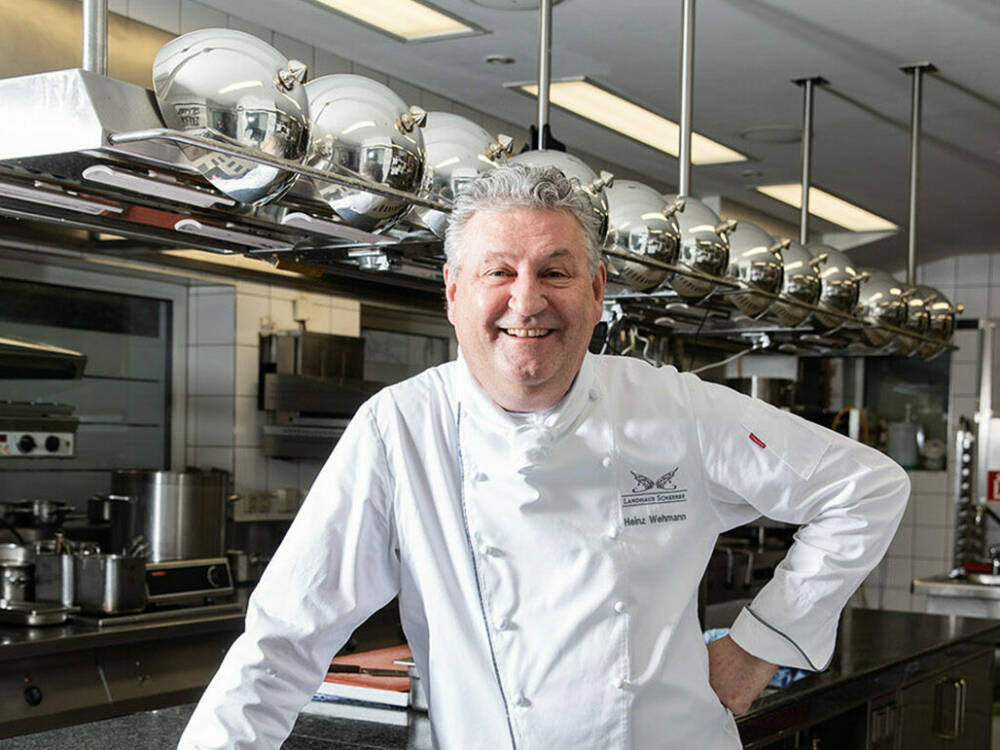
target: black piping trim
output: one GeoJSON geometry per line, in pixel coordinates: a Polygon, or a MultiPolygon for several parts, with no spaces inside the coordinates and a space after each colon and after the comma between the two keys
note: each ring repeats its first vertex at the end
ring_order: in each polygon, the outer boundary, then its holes
{"type": "Polygon", "coordinates": [[[457,405],[456,435],[458,449],[461,503],[465,535],[467,541],[475,579],[479,604],[490,652],[491,661],[498,688],[502,698],[505,716],[510,736],[512,750],[516,750],[516,745],[514,731],[507,699],[500,676],[489,625],[489,620],[486,615],[476,558],[470,534],[466,504],[464,480],[465,476],[460,429],[462,416],[461,403],[457,405]]]}

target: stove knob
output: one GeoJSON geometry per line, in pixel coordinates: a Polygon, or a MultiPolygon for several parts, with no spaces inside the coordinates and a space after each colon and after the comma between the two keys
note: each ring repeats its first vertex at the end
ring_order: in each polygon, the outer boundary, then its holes
{"type": "Polygon", "coordinates": [[[60,440],[56,435],[51,435],[46,438],[45,443],[45,447],[48,452],[53,453],[58,451],[60,447],[60,440]]]}
{"type": "Polygon", "coordinates": [[[207,568],[206,575],[209,585],[213,588],[222,588],[225,584],[225,578],[222,567],[223,566],[214,565],[207,568]]]}
{"type": "Polygon", "coordinates": [[[17,443],[19,451],[23,454],[31,453],[37,445],[36,441],[32,435],[26,434],[21,436],[17,443]]]}
{"type": "Polygon", "coordinates": [[[29,685],[24,690],[24,698],[28,705],[33,707],[38,706],[42,702],[43,696],[41,689],[35,685],[29,685]]]}

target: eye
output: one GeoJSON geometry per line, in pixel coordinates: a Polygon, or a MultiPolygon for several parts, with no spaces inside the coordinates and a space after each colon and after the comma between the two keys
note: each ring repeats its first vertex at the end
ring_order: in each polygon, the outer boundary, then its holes
{"type": "Polygon", "coordinates": [[[503,278],[511,276],[511,272],[505,269],[492,269],[485,272],[484,276],[491,278],[503,278]]]}
{"type": "Polygon", "coordinates": [[[564,279],[569,278],[569,274],[562,270],[552,269],[544,272],[543,276],[547,278],[564,279]]]}

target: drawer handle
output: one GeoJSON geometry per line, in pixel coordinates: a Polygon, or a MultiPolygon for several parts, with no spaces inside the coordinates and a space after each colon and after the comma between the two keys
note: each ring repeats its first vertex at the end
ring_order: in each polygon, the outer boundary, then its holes
{"type": "Polygon", "coordinates": [[[957,739],[964,733],[967,685],[964,678],[944,680],[937,684],[935,694],[936,712],[936,729],[934,733],[935,737],[943,739],[957,739]],[[953,716],[950,728],[944,728],[943,714],[944,704],[943,693],[945,687],[950,687],[953,692],[953,716]]]}

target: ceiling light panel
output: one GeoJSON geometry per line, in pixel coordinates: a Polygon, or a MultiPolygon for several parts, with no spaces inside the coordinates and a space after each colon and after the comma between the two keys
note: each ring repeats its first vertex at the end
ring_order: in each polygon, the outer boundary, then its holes
{"type": "Polygon", "coordinates": [[[403,42],[424,42],[486,33],[485,29],[451,14],[430,4],[413,0],[313,0],[313,2],[403,42]]]}
{"type": "MultiPolygon", "coordinates": [[[[898,229],[897,225],[877,215],[813,186],[809,194],[809,213],[852,231],[862,232],[867,231],[889,231],[898,229]]],[[[796,208],[801,209],[801,185],[797,183],[775,185],[757,186],[755,190],[796,208]]]]}
{"type": "MultiPolygon", "coordinates": [[[[585,79],[551,81],[549,97],[552,104],[676,157],[679,152],[680,129],[677,123],[640,106],[585,79]]],[[[748,159],[745,155],[697,133],[692,133],[692,164],[703,165],[744,161],[748,159]]],[[[537,84],[512,84],[518,89],[532,96],[537,96],[537,84]]]]}

